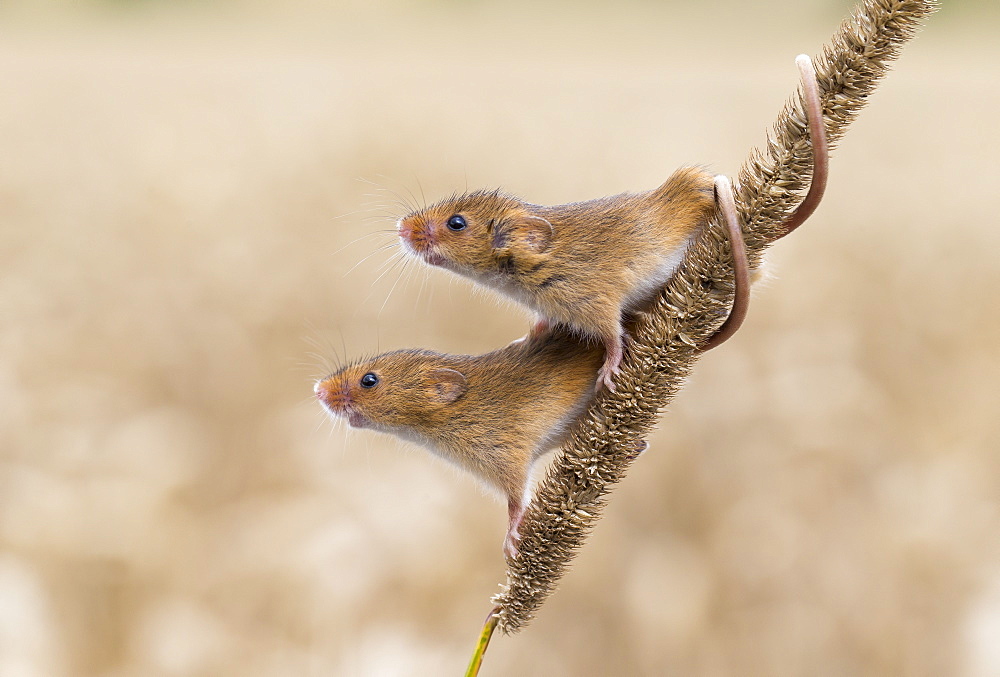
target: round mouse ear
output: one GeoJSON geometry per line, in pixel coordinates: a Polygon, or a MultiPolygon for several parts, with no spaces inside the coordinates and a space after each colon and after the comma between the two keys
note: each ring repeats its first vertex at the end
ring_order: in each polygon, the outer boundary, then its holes
{"type": "Polygon", "coordinates": [[[448,368],[437,368],[430,371],[427,377],[427,388],[430,396],[433,400],[443,404],[449,404],[460,398],[468,390],[468,382],[464,375],[456,370],[448,368]]]}
{"type": "Polygon", "coordinates": [[[540,254],[548,250],[551,246],[554,234],[554,228],[548,220],[541,217],[531,215],[519,216],[512,225],[512,231],[516,240],[530,252],[540,254]]]}

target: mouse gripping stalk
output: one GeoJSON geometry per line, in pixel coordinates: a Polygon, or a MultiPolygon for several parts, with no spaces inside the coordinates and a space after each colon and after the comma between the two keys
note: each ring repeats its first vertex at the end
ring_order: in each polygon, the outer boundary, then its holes
{"type": "Polygon", "coordinates": [[[508,527],[503,549],[508,558],[517,557],[518,528],[530,498],[529,483],[531,468],[541,455],[563,443],[567,431],[594,396],[592,385],[604,355],[600,345],[579,339],[564,327],[559,326],[483,355],[451,355],[425,350],[399,350],[345,366],[315,384],[314,389],[319,401],[332,416],[346,420],[350,426],[386,433],[417,443],[472,474],[504,497],[508,507],[508,527]]]}

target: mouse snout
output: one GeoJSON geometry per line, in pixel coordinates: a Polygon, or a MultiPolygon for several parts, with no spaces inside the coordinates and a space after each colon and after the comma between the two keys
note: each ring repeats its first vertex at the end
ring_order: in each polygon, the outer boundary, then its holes
{"type": "Polygon", "coordinates": [[[314,391],[317,397],[326,408],[333,413],[343,414],[352,401],[349,392],[347,391],[346,384],[338,384],[329,379],[324,381],[317,381],[314,386],[314,391]]]}
{"type": "Polygon", "coordinates": [[[437,242],[432,226],[425,218],[418,216],[411,216],[400,220],[397,225],[397,231],[401,240],[411,252],[425,258],[433,257],[437,242]]]}
{"type": "Polygon", "coordinates": [[[397,231],[401,239],[410,244],[415,246],[422,242],[426,237],[426,230],[422,221],[416,217],[410,216],[399,220],[397,224],[397,231]]]}

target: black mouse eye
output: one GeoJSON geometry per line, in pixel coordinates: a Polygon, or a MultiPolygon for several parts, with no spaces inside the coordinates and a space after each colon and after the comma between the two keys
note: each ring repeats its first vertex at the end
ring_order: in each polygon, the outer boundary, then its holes
{"type": "Polygon", "coordinates": [[[361,387],[366,388],[371,388],[375,386],[379,383],[379,378],[373,372],[368,372],[361,377],[360,382],[361,387]]]}
{"type": "Polygon", "coordinates": [[[465,218],[457,214],[449,218],[446,224],[449,229],[453,231],[460,231],[465,229],[467,225],[465,218]]]}

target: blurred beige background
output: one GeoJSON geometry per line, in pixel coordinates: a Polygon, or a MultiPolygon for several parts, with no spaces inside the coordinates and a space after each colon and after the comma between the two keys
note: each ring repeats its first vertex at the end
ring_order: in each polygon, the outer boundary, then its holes
{"type": "MultiPolygon", "coordinates": [[[[48,2],[4,0],[0,22],[0,676],[460,675],[502,572],[503,507],[470,480],[417,448],[326,422],[311,396],[311,380],[342,358],[409,345],[482,353],[525,332],[525,314],[415,264],[385,274],[397,198],[429,201],[464,188],[501,186],[536,202],[555,203],[656,186],[678,165],[697,162],[733,175],[796,85],[795,54],[817,51],[852,5],[848,2],[587,3],[414,2],[48,2]]],[[[1000,50],[993,4],[954,1],[910,47],[835,154],[828,198],[810,224],[771,253],[773,279],[757,291],[748,324],[738,337],[702,361],[556,594],[526,632],[493,641],[482,675],[1000,675],[1000,230],[996,206],[1000,50]]]]}

